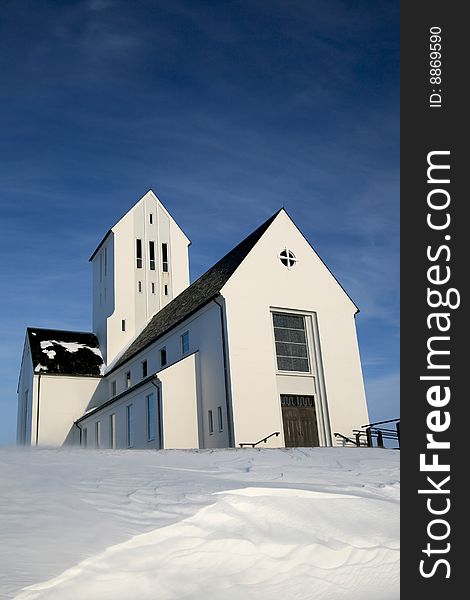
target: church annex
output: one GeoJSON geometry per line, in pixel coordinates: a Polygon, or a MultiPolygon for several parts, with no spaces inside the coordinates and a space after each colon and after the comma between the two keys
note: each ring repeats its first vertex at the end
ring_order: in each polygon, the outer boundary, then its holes
{"type": "Polygon", "coordinates": [[[108,231],[90,258],[93,274],[93,333],[27,328],[18,387],[17,440],[19,444],[57,446],[68,444],[92,448],[201,448],[234,447],[265,439],[267,447],[335,445],[334,431],[349,436],[368,419],[355,323],[356,306],[284,210],[280,209],[190,286],[188,252],[190,241],[151,190],[108,231]]]}

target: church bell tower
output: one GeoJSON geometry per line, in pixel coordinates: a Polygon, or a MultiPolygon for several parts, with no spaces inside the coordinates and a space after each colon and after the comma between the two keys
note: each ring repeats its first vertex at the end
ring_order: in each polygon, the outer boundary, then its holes
{"type": "Polygon", "coordinates": [[[109,230],[90,258],[93,269],[93,330],[97,336],[105,362],[108,366],[148,323],[153,316],[189,285],[189,264],[188,249],[190,241],[154,193],[149,191],[109,230]]]}

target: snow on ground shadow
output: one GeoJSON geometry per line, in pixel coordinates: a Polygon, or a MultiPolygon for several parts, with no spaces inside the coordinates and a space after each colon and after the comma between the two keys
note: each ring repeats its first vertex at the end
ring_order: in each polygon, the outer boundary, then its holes
{"type": "Polygon", "coordinates": [[[391,449],[318,449],[177,451],[0,450],[1,493],[0,597],[22,600],[45,599],[148,600],[250,600],[282,595],[290,600],[369,600],[396,600],[399,596],[399,454],[391,449]]]}

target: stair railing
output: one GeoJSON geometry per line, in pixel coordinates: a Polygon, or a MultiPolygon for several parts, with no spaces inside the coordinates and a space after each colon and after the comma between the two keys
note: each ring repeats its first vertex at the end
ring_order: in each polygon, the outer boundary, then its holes
{"type": "Polygon", "coordinates": [[[392,419],[384,421],[372,423],[364,425],[359,429],[353,429],[354,439],[346,436],[340,433],[334,433],[335,438],[343,442],[343,446],[348,443],[358,447],[374,447],[385,448],[385,440],[397,441],[398,449],[400,448],[400,419],[392,419]],[[386,423],[395,423],[395,429],[378,426],[386,423]]]}
{"type": "Polygon", "coordinates": [[[253,448],[257,446],[259,444],[264,442],[266,444],[267,440],[274,436],[276,436],[276,437],[280,435],[279,431],[272,433],[264,438],[254,443],[240,443],[239,446],[243,448],[244,447],[250,446],[253,448]]]}

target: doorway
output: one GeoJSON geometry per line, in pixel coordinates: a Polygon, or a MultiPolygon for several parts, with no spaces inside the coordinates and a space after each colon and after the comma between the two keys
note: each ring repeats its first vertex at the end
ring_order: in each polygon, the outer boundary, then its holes
{"type": "Polygon", "coordinates": [[[319,446],[319,439],[315,407],[314,396],[306,395],[301,395],[281,394],[281,402],[285,444],[286,447],[314,447],[319,446]]]}

